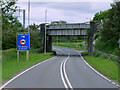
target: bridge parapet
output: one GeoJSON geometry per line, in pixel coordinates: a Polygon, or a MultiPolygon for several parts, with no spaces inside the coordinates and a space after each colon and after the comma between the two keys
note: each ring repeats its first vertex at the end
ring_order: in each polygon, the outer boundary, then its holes
{"type": "Polygon", "coordinates": [[[47,25],[47,27],[48,35],[52,36],[56,36],[54,35],[59,36],[63,36],[68,35],[66,36],[73,35],[81,35],[82,37],[82,35],[86,36],[87,34],[87,29],[90,28],[90,24],[80,23],[76,23],[72,24],[59,24],[47,25]]]}
{"type": "Polygon", "coordinates": [[[76,28],[77,29],[82,28],[83,29],[90,28],[90,24],[80,23],[75,23],[71,24],[73,23],[69,24],[70,23],[66,24],[54,24],[48,25],[47,29],[75,29],[76,28]]]}

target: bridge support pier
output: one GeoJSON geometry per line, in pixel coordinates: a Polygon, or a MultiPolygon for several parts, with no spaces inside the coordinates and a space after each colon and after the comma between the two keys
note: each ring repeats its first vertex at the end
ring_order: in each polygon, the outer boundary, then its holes
{"type": "Polygon", "coordinates": [[[94,44],[93,46],[94,39],[94,35],[96,31],[96,22],[95,21],[91,21],[90,24],[90,35],[88,37],[88,53],[89,55],[93,55],[94,51],[94,44]]]}
{"type": "MultiPolygon", "coordinates": [[[[48,52],[52,51],[52,36],[50,36],[46,35],[46,51],[48,52]]],[[[41,32],[40,32],[42,36],[42,43],[43,51],[44,53],[45,43],[45,24],[41,24],[41,32]]]]}
{"type": "Polygon", "coordinates": [[[93,51],[94,53],[93,49],[94,45],[93,44],[93,37],[89,37],[88,35],[88,53],[89,55],[93,55],[93,51]]]}
{"type": "Polygon", "coordinates": [[[53,51],[52,50],[52,36],[47,36],[47,40],[45,41],[47,41],[47,45],[46,46],[47,52],[53,51]]]}

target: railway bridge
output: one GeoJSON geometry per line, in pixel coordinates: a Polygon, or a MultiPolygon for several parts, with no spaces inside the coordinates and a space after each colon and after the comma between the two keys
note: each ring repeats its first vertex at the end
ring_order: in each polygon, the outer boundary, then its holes
{"type": "Polygon", "coordinates": [[[44,43],[45,39],[45,27],[46,25],[46,30],[47,34],[46,43],[47,43],[46,45],[46,49],[47,51],[51,51],[52,49],[52,36],[88,36],[88,54],[91,55],[93,54],[93,41],[94,41],[93,37],[96,31],[96,22],[92,21],[89,23],[75,23],[59,24],[48,24],[50,25],[41,24],[41,29],[42,39],[43,51],[44,49],[45,44],[44,46],[45,41],[44,43]]]}

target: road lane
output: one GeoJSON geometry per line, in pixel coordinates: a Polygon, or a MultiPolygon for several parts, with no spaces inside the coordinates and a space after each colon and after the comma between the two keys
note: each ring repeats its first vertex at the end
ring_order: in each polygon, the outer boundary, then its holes
{"type": "Polygon", "coordinates": [[[80,54],[78,54],[82,51],[79,51],[67,48],[57,47],[53,47],[59,49],[62,51],[64,51],[64,49],[67,53],[67,50],[70,54],[70,58],[67,60],[66,65],[66,72],[68,76],[69,80],[71,83],[74,89],[75,88],[117,88],[115,84],[114,86],[111,82],[109,82],[105,79],[99,75],[87,66],[84,62],[80,56],[80,54]]]}
{"type": "Polygon", "coordinates": [[[73,49],[71,49],[59,47],[54,46],[53,49],[54,50],[56,50],[57,54],[59,55],[54,58],[49,60],[48,60],[45,62],[26,72],[5,86],[5,87],[14,88],[65,88],[66,87],[71,88],[69,87],[78,88],[117,88],[116,85],[114,85],[103,78],[99,75],[97,74],[86,65],[81,58],[79,54],[79,51],[77,51],[73,49]]]}
{"type": "Polygon", "coordinates": [[[41,64],[27,72],[17,78],[7,85],[6,87],[19,88],[64,88],[64,86],[61,79],[59,70],[60,64],[62,61],[62,60],[66,58],[67,57],[59,57],[59,56],[51,60],[49,60],[46,62],[41,64]]]}
{"type": "Polygon", "coordinates": [[[74,87],[81,88],[113,88],[117,87],[103,78],[101,77],[92,70],[84,63],[80,57],[76,56],[77,57],[71,57],[68,61],[66,65],[66,70],[71,83],[72,83],[73,87],[76,88],[74,87]]]}

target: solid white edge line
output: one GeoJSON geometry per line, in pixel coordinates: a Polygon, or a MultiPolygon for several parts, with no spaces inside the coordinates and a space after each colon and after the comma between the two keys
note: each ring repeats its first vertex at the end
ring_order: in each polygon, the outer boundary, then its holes
{"type": "Polygon", "coordinates": [[[73,90],[73,88],[68,78],[65,67],[66,65],[66,63],[70,56],[68,56],[68,58],[64,61],[63,68],[65,77],[67,82],[71,89],[72,90],[73,90]]]}
{"type": "Polygon", "coordinates": [[[64,61],[65,60],[63,60],[60,66],[60,75],[65,88],[68,89],[68,87],[63,76],[62,68],[64,61]]]}
{"type": "Polygon", "coordinates": [[[103,78],[110,82],[118,87],[120,87],[119,85],[114,82],[103,75],[96,70],[88,63],[87,63],[81,55],[80,52],[79,54],[86,65],[90,68],[96,73],[102,77],[103,78]]]}
{"type": "Polygon", "coordinates": [[[6,86],[8,84],[14,80],[18,77],[25,73],[26,72],[30,70],[43,63],[45,63],[45,62],[50,60],[51,59],[55,58],[57,56],[47,59],[46,60],[39,63],[23,71],[22,72],[11,79],[0,87],[0,90],[6,86]]]}

